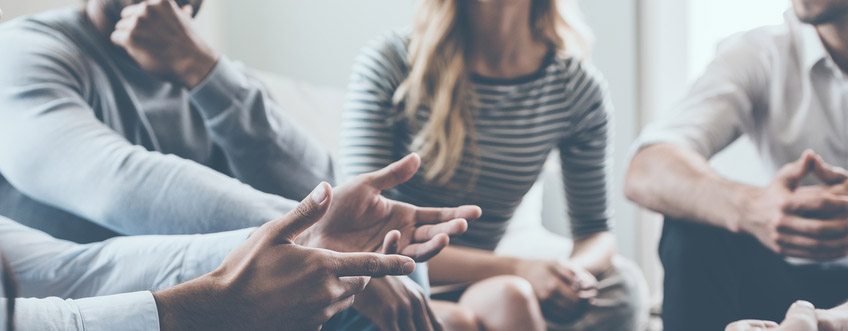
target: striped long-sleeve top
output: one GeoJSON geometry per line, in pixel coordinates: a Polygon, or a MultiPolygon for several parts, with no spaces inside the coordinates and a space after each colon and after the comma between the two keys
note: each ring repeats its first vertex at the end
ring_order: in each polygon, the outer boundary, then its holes
{"type": "MultiPolygon", "coordinates": [[[[493,250],[504,235],[509,220],[525,195],[537,179],[549,154],[555,149],[559,150],[572,235],[577,238],[608,230],[609,210],[607,194],[607,172],[608,118],[611,108],[604,81],[592,67],[576,59],[556,55],[552,52],[536,73],[517,79],[503,80],[472,76],[469,96],[473,111],[474,148],[465,148],[464,158],[449,185],[439,185],[423,179],[426,163],[413,179],[386,194],[393,198],[423,206],[447,206],[476,203],[484,210],[482,219],[470,223],[467,233],[452,239],[452,243],[482,249],[493,250]]],[[[345,107],[342,137],[342,162],[345,175],[350,176],[376,170],[408,154],[415,132],[409,128],[422,126],[410,124],[402,108],[393,106],[392,99],[394,92],[409,72],[407,57],[408,35],[392,33],[365,47],[354,66],[345,107]]],[[[429,111],[425,106],[416,113],[419,125],[427,120],[429,111]]]]}

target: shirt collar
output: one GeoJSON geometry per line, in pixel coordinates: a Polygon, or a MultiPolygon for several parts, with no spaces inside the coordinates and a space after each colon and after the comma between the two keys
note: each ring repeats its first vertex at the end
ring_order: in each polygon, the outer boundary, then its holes
{"type": "Polygon", "coordinates": [[[799,59],[803,61],[804,68],[809,72],[820,62],[826,60],[829,56],[817,31],[813,25],[801,22],[797,17],[795,13],[790,9],[784,13],[785,20],[789,26],[797,41],[797,47],[799,54],[799,59]]]}

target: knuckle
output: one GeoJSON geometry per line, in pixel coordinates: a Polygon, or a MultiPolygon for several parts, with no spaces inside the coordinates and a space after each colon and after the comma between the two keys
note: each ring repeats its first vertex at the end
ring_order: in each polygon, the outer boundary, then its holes
{"type": "Polygon", "coordinates": [[[365,261],[364,270],[370,274],[376,274],[380,272],[382,268],[381,267],[380,262],[376,257],[370,256],[372,257],[368,257],[365,261]]]}
{"type": "Polygon", "coordinates": [[[306,218],[308,219],[313,217],[315,212],[314,213],[314,209],[310,207],[307,203],[301,203],[299,204],[298,204],[294,211],[296,216],[300,218],[306,218]]]}

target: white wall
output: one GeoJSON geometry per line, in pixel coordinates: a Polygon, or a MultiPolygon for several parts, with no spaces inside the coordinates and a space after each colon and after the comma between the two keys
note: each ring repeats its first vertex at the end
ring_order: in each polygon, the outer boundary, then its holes
{"type": "Polygon", "coordinates": [[[351,66],[361,47],[386,31],[407,26],[411,20],[415,2],[411,0],[361,0],[357,1],[341,0],[242,0],[238,1],[207,1],[207,5],[217,11],[219,28],[222,33],[222,49],[232,57],[243,61],[256,68],[271,71],[315,84],[342,88],[346,86],[351,66]]]}

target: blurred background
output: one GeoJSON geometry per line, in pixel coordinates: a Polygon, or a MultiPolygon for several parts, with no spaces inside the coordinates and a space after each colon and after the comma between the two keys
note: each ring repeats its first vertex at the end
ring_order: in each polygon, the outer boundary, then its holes
{"type": "MultiPolygon", "coordinates": [[[[655,301],[660,299],[661,270],[655,256],[660,223],[658,216],[641,210],[628,203],[621,193],[623,175],[631,143],[645,123],[670,110],[686,89],[687,83],[697,76],[712,57],[717,43],[731,34],[763,25],[780,23],[789,3],[785,0],[588,0],[580,2],[587,21],[597,37],[592,60],[608,79],[615,107],[615,165],[612,170],[616,233],[621,253],[637,262],[646,273],[655,301]]],[[[342,96],[354,58],[363,45],[386,31],[409,26],[416,0],[243,0],[237,1],[207,0],[197,19],[199,28],[213,46],[225,54],[248,65],[298,84],[311,86],[342,96]]],[[[764,182],[760,164],[750,143],[742,140],[713,160],[722,172],[733,178],[754,183],[764,182]]],[[[81,6],[82,0],[0,0],[0,7],[5,11],[5,21],[51,8],[81,6]]],[[[554,194],[543,194],[540,218],[560,222],[564,212],[562,198],[554,194]]],[[[548,227],[556,232],[557,224],[548,227]]]]}

